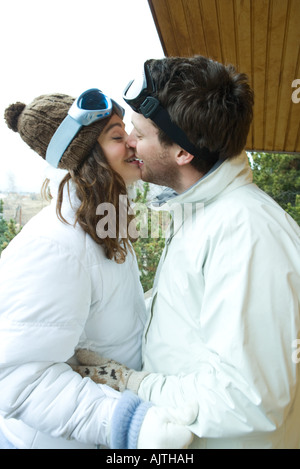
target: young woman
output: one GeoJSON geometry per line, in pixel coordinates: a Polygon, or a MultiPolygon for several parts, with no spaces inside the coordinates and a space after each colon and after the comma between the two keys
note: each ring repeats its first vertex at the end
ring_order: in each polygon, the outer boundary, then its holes
{"type": "MultiPolygon", "coordinates": [[[[77,364],[74,351],[78,348],[85,348],[124,363],[130,368],[141,369],[141,337],[145,319],[144,300],[136,261],[129,237],[120,222],[121,201],[127,200],[126,185],[140,178],[139,165],[134,156],[134,151],[127,144],[127,136],[123,121],[123,109],[99,90],[94,89],[85,91],[77,100],[62,94],[40,96],[29,105],[18,103],[10,106],[5,113],[6,123],[35,151],[53,166],[67,171],[60,183],[57,191],[51,186],[52,203],[29,221],[4,251],[0,263],[0,412],[1,446],[20,448],[95,448],[100,445],[116,448],[179,448],[185,446],[191,438],[191,432],[183,426],[193,421],[193,412],[182,416],[182,408],[176,411],[152,406],[128,391],[122,394],[105,385],[95,384],[90,378],[83,378],[71,368],[77,364]],[[115,222],[115,236],[105,228],[115,222]],[[113,220],[105,218],[108,212],[113,214],[113,220]]],[[[126,228],[131,220],[126,216],[126,228]]]]}

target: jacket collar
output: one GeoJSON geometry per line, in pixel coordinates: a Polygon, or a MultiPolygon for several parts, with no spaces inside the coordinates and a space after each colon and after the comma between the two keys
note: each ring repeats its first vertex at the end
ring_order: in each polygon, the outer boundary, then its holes
{"type": "Polygon", "coordinates": [[[227,159],[220,164],[215,165],[214,168],[186,191],[168,200],[160,209],[163,210],[167,210],[171,208],[173,204],[178,203],[176,204],[190,203],[194,202],[208,204],[218,197],[221,193],[224,194],[229,192],[241,186],[249,184],[252,182],[252,172],[246,152],[244,150],[241,154],[231,159],[227,159]]]}

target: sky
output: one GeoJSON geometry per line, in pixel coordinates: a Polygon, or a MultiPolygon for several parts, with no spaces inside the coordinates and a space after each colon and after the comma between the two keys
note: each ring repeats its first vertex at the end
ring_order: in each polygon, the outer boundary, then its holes
{"type": "Polygon", "coordinates": [[[5,0],[0,3],[0,34],[1,54],[0,127],[0,191],[39,192],[46,175],[48,164],[22,141],[19,135],[8,128],[3,117],[6,107],[18,101],[28,104],[38,95],[52,93],[65,93],[76,97],[89,88],[97,87],[121,104],[126,109],[125,122],[129,132],[131,111],[122,98],[122,92],[129,80],[138,75],[145,60],[151,58],[160,58],[164,55],[147,0],[69,0],[5,0]]]}

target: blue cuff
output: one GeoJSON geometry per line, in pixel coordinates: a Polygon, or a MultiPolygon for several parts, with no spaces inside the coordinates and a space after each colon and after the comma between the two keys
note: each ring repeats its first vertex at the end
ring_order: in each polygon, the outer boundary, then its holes
{"type": "Polygon", "coordinates": [[[110,446],[113,449],[136,449],[141,426],[144,420],[144,418],[147,412],[152,405],[150,402],[146,402],[142,400],[136,395],[130,391],[126,390],[122,395],[113,414],[111,425],[110,446]]]}
{"type": "Polygon", "coordinates": [[[3,434],[1,430],[0,431],[0,449],[18,449],[12,445],[6,438],[4,434],[3,434]]]}

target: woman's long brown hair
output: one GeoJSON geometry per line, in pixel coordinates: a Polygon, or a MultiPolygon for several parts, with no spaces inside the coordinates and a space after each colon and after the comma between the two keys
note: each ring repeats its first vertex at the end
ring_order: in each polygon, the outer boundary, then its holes
{"type": "MultiPolygon", "coordinates": [[[[75,170],[69,171],[62,180],[59,186],[56,210],[58,218],[64,223],[68,223],[62,215],[62,208],[64,189],[66,185],[69,193],[69,181],[72,180],[75,184],[76,190],[76,194],[81,203],[76,212],[75,220],[75,224],[78,223],[85,232],[89,234],[96,243],[102,246],[108,259],[113,259],[118,263],[124,263],[128,250],[132,252],[131,241],[133,241],[128,232],[128,226],[134,217],[130,213],[130,209],[125,182],[120,175],[113,170],[109,165],[99,144],[97,143],[87,159],[75,170]],[[114,222],[116,223],[116,236],[108,236],[104,238],[99,237],[96,230],[98,222],[105,215],[97,215],[97,207],[102,203],[110,203],[115,207],[116,215],[114,222]],[[120,195],[125,196],[127,201],[127,237],[119,237],[119,227],[120,195]]],[[[43,192],[47,191],[46,185],[43,192]]]]}

